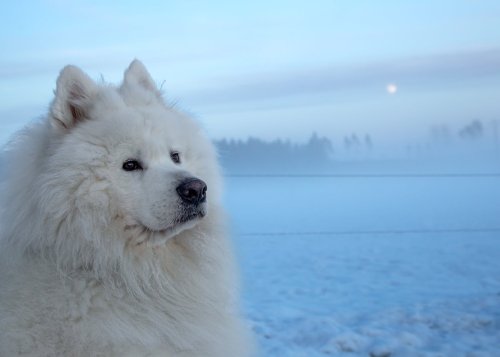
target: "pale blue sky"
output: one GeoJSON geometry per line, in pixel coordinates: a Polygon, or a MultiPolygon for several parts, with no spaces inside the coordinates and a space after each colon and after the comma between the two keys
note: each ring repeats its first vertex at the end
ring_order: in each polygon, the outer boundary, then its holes
{"type": "Polygon", "coordinates": [[[277,137],[303,141],[314,131],[337,140],[352,132],[369,133],[380,141],[404,144],[424,140],[430,126],[443,122],[457,129],[476,117],[487,122],[500,118],[500,1],[436,1],[320,1],[151,1],[135,2],[38,0],[2,3],[0,14],[0,141],[4,142],[13,131],[46,111],[59,70],[68,63],[79,66],[96,79],[103,75],[106,81],[117,82],[132,58],[141,58],[159,84],[163,82],[167,96],[199,119],[213,138],[255,136],[271,139],[277,137]],[[396,95],[387,94],[386,87],[390,82],[399,86],[396,95]]]}

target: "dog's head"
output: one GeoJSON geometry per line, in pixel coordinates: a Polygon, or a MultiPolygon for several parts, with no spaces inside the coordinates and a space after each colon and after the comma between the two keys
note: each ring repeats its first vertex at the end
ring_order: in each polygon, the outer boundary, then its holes
{"type": "Polygon", "coordinates": [[[77,67],[69,66],[63,69],[57,81],[57,86],[49,117],[51,135],[50,152],[43,170],[42,182],[45,192],[40,198],[45,200],[51,216],[63,219],[69,231],[93,234],[96,227],[75,227],[88,224],[100,226],[112,236],[120,236],[126,245],[159,245],[206,220],[212,206],[218,204],[219,188],[218,171],[213,147],[194,121],[165,104],[156,86],[143,64],[135,59],[125,72],[123,83],[119,88],[97,84],[77,67]],[[50,201],[45,197],[48,193],[51,197],[50,201]]]}

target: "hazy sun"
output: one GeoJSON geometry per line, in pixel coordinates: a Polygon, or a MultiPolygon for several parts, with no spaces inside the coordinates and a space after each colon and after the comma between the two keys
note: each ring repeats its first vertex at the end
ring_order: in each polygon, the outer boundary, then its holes
{"type": "Polygon", "coordinates": [[[395,83],[391,83],[387,85],[386,89],[389,94],[395,94],[397,92],[398,88],[395,83]]]}

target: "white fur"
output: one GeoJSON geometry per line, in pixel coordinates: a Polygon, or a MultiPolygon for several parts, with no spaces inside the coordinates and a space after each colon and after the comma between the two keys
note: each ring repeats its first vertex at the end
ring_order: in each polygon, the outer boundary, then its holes
{"type": "Polygon", "coordinates": [[[225,236],[223,211],[220,206],[221,182],[214,149],[195,122],[166,105],[145,67],[136,59],[126,71],[123,84],[119,88],[96,83],[76,67],[68,66],[61,71],[48,116],[21,131],[7,147],[6,180],[3,187],[0,251],[0,356],[229,356],[247,356],[251,354],[246,330],[237,314],[234,270],[231,253],[225,236]],[[208,184],[207,202],[202,205],[206,216],[183,223],[175,223],[181,209],[176,189],[179,179],[196,176],[208,184]],[[124,171],[121,166],[126,159],[139,159],[143,165],[143,171],[124,171]],[[181,164],[174,163],[169,156],[172,150],[180,152],[181,164]]]}

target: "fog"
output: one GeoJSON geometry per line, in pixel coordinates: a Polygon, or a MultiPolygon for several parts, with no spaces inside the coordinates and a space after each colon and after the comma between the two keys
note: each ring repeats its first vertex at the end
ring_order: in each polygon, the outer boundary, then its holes
{"type": "Polygon", "coordinates": [[[351,133],[339,140],[335,140],[313,133],[307,141],[298,143],[288,139],[279,139],[268,141],[256,138],[249,138],[245,140],[224,139],[215,141],[223,167],[227,175],[256,174],[262,175],[277,174],[341,174],[356,173],[361,174],[406,173],[449,174],[456,173],[479,174],[500,174],[500,121],[487,121],[473,120],[461,127],[453,129],[446,125],[436,125],[429,128],[427,138],[419,142],[410,142],[405,145],[387,145],[368,133],[351,133]]]}

